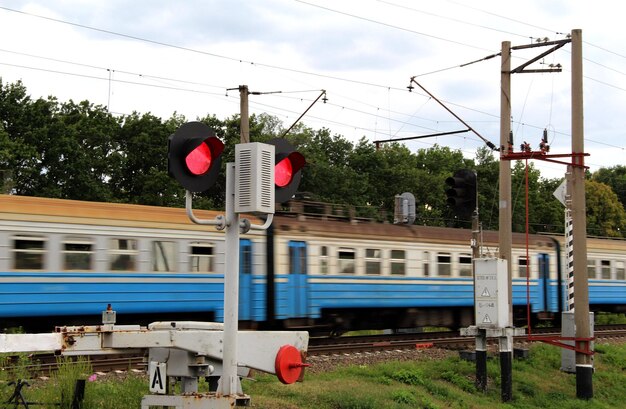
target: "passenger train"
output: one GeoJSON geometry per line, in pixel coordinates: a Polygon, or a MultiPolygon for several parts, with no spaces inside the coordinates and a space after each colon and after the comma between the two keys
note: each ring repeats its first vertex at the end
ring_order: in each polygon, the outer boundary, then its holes
{"type": "MultiPolygon", "coordinates": [[[[191,224],[184,209],[0,195],[0,328],[20,326],[28,330],[49,330],[58,325],[96,324],[109,303],[117,313],[118,323],[146,323],[159,320],[223,321],[223,303],[225,247],[224,234],[211,227],[191,224]]],[[[240,238],[239,297],[240,328],[295,328],[334,334],[356,329],[394,329],[430,326],[461,327],[473,324],[473,280],[469,230],[435,227],[382,224],[354,218],[310,213],[300,202],[294,211],[277,214],[268,232],[253,231],[240,238]]],[[[558,318],[565,304],[566,279],[562,237],[531,235],[527,260],[524,235],[513,234],[513,316],[525,322],[527,299],[526,274],[530,272],[529,285],[532,320],[558,318]]],[[[588,244],[589,299],[591,311],[626,312],[626,241],[590,238],[588,244]]],[[[483,253],[497,252],[497,232],[484,232],[483,253]]],[[[218,212],[197,211],[198,218],[213,219],[218,212]]]]}

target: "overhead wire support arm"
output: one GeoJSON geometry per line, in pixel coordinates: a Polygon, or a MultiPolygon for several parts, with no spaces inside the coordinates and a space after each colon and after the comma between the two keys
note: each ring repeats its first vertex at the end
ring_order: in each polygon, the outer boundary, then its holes
{"type": "MultiPolygon", "coordinates": [[[[412,76],[409,83],[414,83],[430,96],[434,100],[445,109],[458,120],[477,136],[492,150],[497,151],[498,149],[493,143],[485,138],[474,129],[457,115],[442,102],[415,80],[416,76],[412,76]]],[[[411,91],[413,87],[409,84],[409,91],[411,91]]]]}
{"type": "Polygon", "coordinates": [[[327,99],[325,90],[321,90],[320,94],[310,105],[294,122],[281,136],[281,138],[284,138],[295,126],[300,120],[317,102],[320,98],[324,97],[322,102],[326,103],[328,99],[327,99]]]}
{"type": "Polygon", "coordinates": [[[382,143],[394,142],[410,140],[421,139],[431,137],[450,135],[454,134],[465,133],[471,131],[468,129],[464,129],[466,130],[461,130],[445,132],[431,134],[408,137],[390,139],[373,141],[378,150],[379,145],[382,143]]]}
{"type": "Polygon", "coordinates": [[[531,59],[525,63],[512,70],[511,69],[511,73],[533,73],[556,72],[561,72],[562,70],[560,66],[555,68],[543,69],[538,69],[526,70],[525,68],[531,64],[559,49],[571,41],[571,39],[562,40],[549,42],[537,43],[523,46],[511,47],[511,50],[533,48],[542,46],[555,45],[555,46],[548,50],[531,59]]]}

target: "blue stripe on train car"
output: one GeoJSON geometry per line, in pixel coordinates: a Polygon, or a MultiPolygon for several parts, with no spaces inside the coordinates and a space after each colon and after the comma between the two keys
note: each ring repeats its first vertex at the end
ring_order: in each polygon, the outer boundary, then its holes
{"type": "Polygon", "coordinates": [[[223,321],[223,275],[154,274],[52,273],[14,273],[0,275],[0,316],[9,317],[28,316],[100,314],[108,303],[119,313],[200,312],[204,311],[213,313],[218,321],[223,321]]]}
{"type": "MultiPolygon", "coordinates": [[[[543,298],[542,291],[542,286],[540,286],[537,279],[531,279],[528,283],[531,307],[531,312],[545,311],[544,310],[541,304],[543,298]]],[[[528,296],[527,295],[527,282],[525,278],[513,279],[513,306],[522,306],[527,305],[528,296]]]]}
{"type": "Polygon", "coordinates": [[[606,280],[590,279],[588,283],[589,293],[589,304],[592,305],[596,304],[600,305],[607,304],[609,305],[616,304],[620,305],[624,303],[624,299],[626,299],[626,282],[622,280],[606,280]]]}
{"type": "MultiPolygon", "coordinates": [[[[395,276],[316,276],[308,276],[307,294],[309,307],[306,314],[297,317],[320,318],[322,308],[392,308],[415,307],[452,307],[473,306],[473,280],[466,278],[422,277],[418,278],[395,276]]],[[[276,317],[283,319],[296,316],[288,312],[293,310],[290,306],[289,285],[289,276],[282,275],[277,277],[277,310],[281,313],[276,317]]],[[[513,289],[514,305],[527,305],[526,279],[515,279],[513,289]]],[[[538,310],[536,304],[540,296],[538,289],[537,280],[530,280],[530,297],[534,312],[538,310]]]]}
{"type": "Polygon", "coordinates": [[[472,279],[454,278],[426,277],[420,278],[393,276],[315,276],[309,283],[309,295],[311,302],[311,314],[316,318],[324,308],[390,308],[413,307],[440,307],[469,306],[473,305],[474,299],[472,279]]]}

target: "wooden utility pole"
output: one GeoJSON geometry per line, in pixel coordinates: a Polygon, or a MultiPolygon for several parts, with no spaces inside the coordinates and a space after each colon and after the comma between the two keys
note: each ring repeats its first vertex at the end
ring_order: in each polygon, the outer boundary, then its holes
{"type": "Polygon", "coordinates": [[[240,143],[250,143],[249,126],[249,116],[248,101],[249,91],[247,85],[239,85],[240,99],[240,143]]]}
{"type": "Polygon", "coordinates": [[[572,142],[573,166],[568,167],[572,175],[567,192],[571,192],[572,204],[574,285],[575,303],[574,316],[575,326],[575,338],[580,339],[576,343],[579,351],[576,352],[576,376],[577,398],[589,399],[593,398],[592,378],[593,370],[591,355],[580,352],[590,350],[590,341],[591,333],[590,329],[587,263],[586,226],[585,178],[584,157],[583,83],[582,62],[582,33],[580,29],[572,30],[572,53],[571,57],[572,69],[572,142]]]}
{"type": "MultiPolygon", "coordinates": [[[[513,320],[513,312],[512,305],[513,301],[512,292],[512,215],[511,190],[511,168],[510,161],[501,159],[499,163],[499,258],[507,260],[508,288],[510,302],[509,307],[509,321],[512,326],[513,320]]],[[[511,43],[503,40],[501,50],[501,106],[500,121],[500,152],[501,156],[507,154],[509,150],[509,137],[511,129],[511,63],[510,59],[511,55],[511,43]]]]}

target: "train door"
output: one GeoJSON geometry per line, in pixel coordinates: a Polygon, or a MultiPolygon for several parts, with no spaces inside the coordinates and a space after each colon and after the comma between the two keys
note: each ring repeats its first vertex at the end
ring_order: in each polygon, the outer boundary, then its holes
{"type": "Polygon", "coordinates": [[[538,290],[537,311],[549,311],[550,307],[550,274],[549,261],[550,263],[549,255],[545,253],[540,253],[538,256],[538,290]]]}
{"type": "Polygon", "coordinates": [[[300,241],[289,241],[288,245],[289,251],[289,265],[288,288],[288,303],[291,317],[303,317],[307,316],[307,307],[308,303],[307,288],[307,247],[306,242],[300,241]]]}
{"type": "Polygon", "coordinates": [[[252,272],[253,266],[253,261],[252,242],[248,239],[240,239],[240,252],[239,257],[240,261],[239,276],[239,320],[250,320],[253,318],[254,296],[253,276],[252,272]]]}

